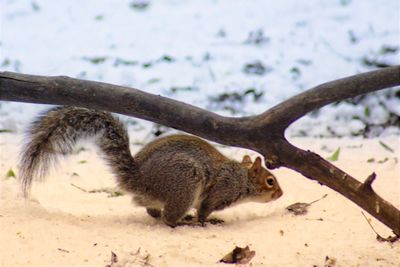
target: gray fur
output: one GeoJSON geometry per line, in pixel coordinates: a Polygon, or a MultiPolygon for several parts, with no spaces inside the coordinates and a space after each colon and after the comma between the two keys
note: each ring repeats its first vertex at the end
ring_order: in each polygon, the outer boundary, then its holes
{"type": "Polygon", "coordinates": [[[130,152],[127,132],[123,124],[110,113],[82,108],[70,107],[56,107],[41,115],[31,126],[28,133],[28,141],[22,153],[20,168],[20,177],[25,195],[29,190],[33,179],[44,178],[50,165],[56,163],[57,155],[70,153],[77,140],[84,137],[96,137],[96,143],[102,151],[106,161],[110,166],[117,179],[119,186],[134,195],[133,200],[138,204],[147,208],[149,215],[162,218],[165,223],[171,226],[176,226],[185,216],[191,208],[197,209],[199,221],[203,223],[211,212],[223,209],[233,203],[262,197],[264,202],[278,198],[282,193],[277,181],[272,188],[267,188],[263,183],[265,177],[274,177],[271,173],[262,168],[255,169],[245,164],[230,160],[224,156],[208,143],[196,137],[187,135],[174,135],[158,139],[148,144],[133,157],[130,152]]]}

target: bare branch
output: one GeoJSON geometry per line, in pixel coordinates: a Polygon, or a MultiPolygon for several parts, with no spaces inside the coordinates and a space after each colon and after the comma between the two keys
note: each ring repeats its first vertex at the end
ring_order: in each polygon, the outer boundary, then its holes
{"type": "MultiPolygon", "coordinates": [[[[394,206],[381,197],[372,190],[368,191],[360,190],[365,185],[356,179],[325,160],[317,154],[297,148],[287,142],[282,142],[279,146],[280,150],[276,152],[278,157],[283,161],[282,165],[298,172],[310,179],[315,180],[322,184],[327,186],[351,200],[366,211],[390,228],[399,236],[400,230],[400,211],[394,206]]],[[[267,154],[261,151],[261,154],[265,155],[267,154]]]]}
{"type": "Polygon", "coordinates": [[[261,118],[260,125],[273,123],[285,128],[286,128],[292,123],[306,114],[314,110],[322,107],[328,104],[345,99],[375,91],[399,85],[400,83],[400,65],[368,72],[336,80],[319,85],[285,101],[268,110],[259,116],[261,118]]]}
{"type": "Polygon", "coordinates": [[[247,128],[246,124],[252,121],[251,117],[244,119],[223,117],[216,114],[182,102],[160,96],[147,93],[134,88],[120,86],[99,82],[83,80],[62,76],[53,77],[30,75],[8,72],[0,72],[0,100],[57,105],[69,105],[103,110],[148,120],[174,128],[181,129],[196,135],[232,146],[247,128]],[[222,133],[230,133],[229,140],[227,135],[222,133]]]}

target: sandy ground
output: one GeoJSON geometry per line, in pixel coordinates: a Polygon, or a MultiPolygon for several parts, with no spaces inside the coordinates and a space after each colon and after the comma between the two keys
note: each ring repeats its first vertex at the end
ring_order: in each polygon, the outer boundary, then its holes
{"type": "MultiPolygon", "coordinates": [[[[3,133],[0,138],[0,266],[104,266],[110,263],[111,251],[115,253],[121,266],[179,266],[224,266],[217,261],[235,247],[248,245],[257,253],[251,262],[253,266],[328,266],[325,257],[329,257],[331,266],[399,266],[400,244],[379,243],[358,207],[337,193],[286,169],[274,170],[285,193],[278,201],[268,204],[243,204],[213,215],[225,220],[225,224],[202,227],[185,226],[172,229],[146,215],[145,210],[132,204],[129,196],[109,197],[107,193],[87,193],[70,184],[89,190],[114,187],[113,178],[92,147],[82,152],[62,160],[60,166],[50,174],[47,182],[33,187],[31,200],[24,200],[19,193],[16,178],[6,178],[6,174],[11,167],[18,175],[17,161],[21,136],[3,133]],[[296,202],[309,202],[319,198],[328,193],[326,198],[312,205],[307,215],[295,216],[286,212],[285,207],[296,202]]],[[[336,165],[359,179],[364,179],[374,171],[379,175],[374,187],[379,194],[399,208],[400,152],[400,141],[397,136],[377,139],[297,139],[291,140],[299,146],[310,149],[326,157],[339,147],[341,151],[336,165]],[[395,152],[385,149],[378,141],[388,144],[395,152]]],[[[382,236],[390,235],[390,231],[372,218],[371,223],[382,236]]],[[[234,155],[239,158],[245,151],[237,149],[222,149],[226,155],[234,155]]]]}

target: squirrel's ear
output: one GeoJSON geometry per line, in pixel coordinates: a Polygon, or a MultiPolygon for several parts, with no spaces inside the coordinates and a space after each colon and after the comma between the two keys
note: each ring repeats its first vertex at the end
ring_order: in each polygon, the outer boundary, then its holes
{"type": "Polygon", "coordinates": [[[257,157],[251,168],[254,170],[256,170],[256,171],[262,168],[262,161],[260,157],[257,157]]]}
{"type": "Polygon", "coordinates": [[[242,164],[246,166],[247,167],[251,167],[252,161],[250,157],[251,156],[245,155],[242,160],[242,164]]]}

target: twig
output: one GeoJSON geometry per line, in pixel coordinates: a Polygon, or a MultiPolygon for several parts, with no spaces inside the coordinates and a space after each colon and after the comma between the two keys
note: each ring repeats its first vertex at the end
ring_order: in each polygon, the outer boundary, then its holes
{"type": "Polygon", "coordinates": [[[362,186],[364,190],[372,190],[372,187],[371,186],[375,179],[376,179],[376,175],[374,171],[372,174],[368,176],[362,185],[362,186]]]}
{"type": "Polygon", "coordinates": [[[84,192],[88,193],[88,191],[87,190],[72,183],[70,185],[84,192]]]}
{"type": "Polygon", "coordinates": [[[65,253],[69,253],[71,252],[65,249],[59,248],[57,249],[60,251],[65,253]]]}
{"type": "Polygon", "coordinates": [[[400,236],[399,236],[395,234],[395,236],[390,236],[386,238],[382,237],[374,228],[364,213],[361,210],[361,213],[366,220],[369,225],[373,231],[376,235],[376,239],[380,242],[386,242],[393,243],[399,240],[400,238],[400,236]]]}
{"type": "Polygon", "coordinates": [[[116,197],[123,196],[124,194],[123,192],[117,191],[111,188],[105,188],[99,189],[87,190],[81,187],[71,183],[71,187],[72,186],[86,193],[107,193],[108,195],[108,197],[116,197]]]}
{"type": "Polygon", "coordinates": [[[329,195],[327,194],[326,194],[320,198],[309,203],[307,204],[310,205],[323,199],[327,197],[329,195]]]}

